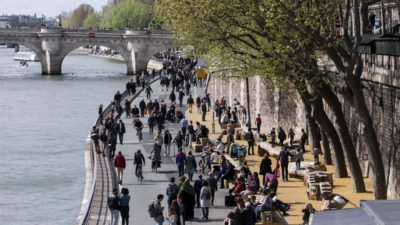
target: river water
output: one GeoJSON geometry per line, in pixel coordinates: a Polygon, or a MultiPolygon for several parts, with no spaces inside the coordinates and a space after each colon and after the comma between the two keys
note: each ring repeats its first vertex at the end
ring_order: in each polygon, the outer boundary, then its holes
{"type": "Polygon", "coordinates": [[[102,58],[70,54],[65,58],[62,68],[64,75],[60,76],[42,76],[39,62],[29,63],[29,67],[22,67],[12,59],[14,54],[13,49],[0,48],[0,126],[1,130],[0,139],[0,224],[28,225],[37,224],[43,225],[66,224],[74,224],[79,211],[83,194],[85,177],[84,162],[84,152],[85,140],[97,117],[98,104],[108,105],[118,89],[122,91],[130,77],[125,75],[126,67],[124,63],[115,62],[102,58]]]}

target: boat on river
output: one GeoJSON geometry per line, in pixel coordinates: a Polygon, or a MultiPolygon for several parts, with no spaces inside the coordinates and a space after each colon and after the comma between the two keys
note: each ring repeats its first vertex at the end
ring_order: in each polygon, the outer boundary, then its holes
{"type": "Polygon", "coordinates": [[[24,48],[22,48],[17,52],[16,52],[14,56],[14,60],[21,61],[40,61],[39,57],[32,51],[28,49],[24,48]]]}

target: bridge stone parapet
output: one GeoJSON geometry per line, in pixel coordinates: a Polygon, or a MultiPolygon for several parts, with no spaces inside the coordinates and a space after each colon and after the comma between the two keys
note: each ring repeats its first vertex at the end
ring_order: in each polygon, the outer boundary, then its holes
{"type": "Polygon", "coordinates": [[[37,54],[40,59],[42,66],[42,74],[47,75],[58,75],[62,73],[61,68],[64,57],[73,50],[82,46],[93,45],[108,47],[118,52],[124,58],[127,68],[127,74],[132,75],[138,72],[146,69],[148,62],[152,55],[163,50],[175,47],[172,36],[172,32],[164,30],[160,31],[136,30],[98,30],[76,29],[50,28],[33,29],[11,28],[0,29],[0,43],[13,43],[22,45],[28,47],[37,54]]]}

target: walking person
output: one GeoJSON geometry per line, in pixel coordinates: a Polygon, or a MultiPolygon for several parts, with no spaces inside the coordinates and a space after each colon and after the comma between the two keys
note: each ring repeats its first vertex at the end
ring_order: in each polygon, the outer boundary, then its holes
{"type": "Polygon", "coordinates": [[[103,125],[103,104],[100,104],[99,109],[98,107],[98,112],[100,120],[100,124],[103,125]]]}
{"type": "Polygon", "coordinates": [[[149,129],[149,133],[151,133],[152,135],[154,128],[155,123],[156,125],[156,120],[153,114],[151,116],[149,113],[148,123],[149,129]]]}
{"type": "Polygon", "coordinates": [[[322,152],[320,148],[318,147],[314,147],[313,152],[312,150],[312,154],[314,157],[314,165],[318,165],[320,164],[319,159],[319,154],[322,154],[322,152]]]}
{"type": "Polygon", "coordinates": [[[124,121],[123,123],[122,119],[120,119],[118,124],[117,127],[117,131],[119,138],[120,143],[122,146],[123,142],[123,138],[126,131],[124,121]]]}
{"type": "Polygon", "coordinates": [[[207,107],[205,101],[203,101],[203,103],[201,105],[202,117],[202,121],[205,121],[205,119],[207,111],[207,107]]]}
{"type": "Polygon", "coordinates": [[[182,148],[178,148],[178,153],[176,155],[176,164],[178,168],[178,172],[179,176],[180,177],[184,175],[184,168],[186,160],[186,155],[182,152],[182,148]]]}
{"type": "Polygon", "coordinates": [[[183,204],[184,208],[184,220],[186,221],[195,219],[194,218],[195,196],[195,192],[194,188],[190,183],[189,178],[188,180],[185,176],[181,176],[179,185],[178,185],[180,189],[178,194],[178,198],[182,199],[183,204]]]}
{"type": "Polygon", "coordinates": [[[145,90],[147,98],[148,99],[152,98],[151,97],[151,94],[153,91],[150,85],[148,85],[145,90]]]}
{"type": "Polygon", "coordinates": [[[249,127],[247,134],[246,132],[245,137],[248,143],[248,154],[250,155],[254,155],[254,145],[255,141],[254,136],[250,128],[249,127]]]}
{"type": "Polygon", "coordinates": [[[126,165],[126,161],[124,155],[123,157],[121,150],[120,152],[119,150],[118,155],[116,155],[113,162],[115,167],[116,169],[117,167],[117,177],[119,184],[121,184],[122,186],[123,172],[124,168],[125,170],[126,165]]]}
{"type": "Polygon", "coordinates": [[[284,144],[283,145],[285,138],[286,140],[286,134],[284,130],[283,131],[282,127],[279,127],[278,136],[279,141],[279,145],[282,147],[284,144]]]}
{"type": "Polygon", "coordinates": [[[187,128],[189,136],[189,146],[191,146],[193,139],[194,134],[194,130],[193,121],[190,121],[190,122],[187,128]]]}
{"type": "Polygon", "coordinates": [[[133,164],[136,165],[135,170],[135,175],[139,178],[143,179],[143,175],[142,174],[138,174],[138,171],[139,169],[142,170],[142,166],[145,165],[145,159],[142,153],[141,152],[140,148],[139,151],[138,149],[134,156],[133,164]]]}
{"type": "Polygon", "coordinates": [[[129,203],[130,199],[129,190],[126,188],[122,188],[121,190],[121,194],[119,195],[120,203],[120,213],[122,220],[122,225],[129,225],[129,203]]]}
{"type": "Polygon", "coordinates": [[[107,201],[111,216],[110,221],[110,225],[118,225],[118,214],[120,206],[120,200],[118,196],[118,190],[114,188],[112,194],[108,197],[107,201]]]}
{"type": "Polygon", "coordinates": [[[185,168],[185,173],[187,173],[190,181],[192,181],[194,172],[196,172],[197,166],[196,160],[194,156],[192,155],[192,151],[189,151],[186,159],[185,168]]]}
{"type": "Polygon", "coordinates": [[[107,135],[107,130],[104,128],[100,136],[100,139],[102,143],[102,149],[103,155],[104,157],[106,147],[107,145],[108,136],[107,135]]]}
{"type": "Polygon", "coordinates": [[[161,206],[161,203],[164,197],[162,194],[159,194],[157,197],[157,199],[152,201],[150,204],[151,204],[154,212],[152,214],[154,215],[152,215],[156,223],[156,225],[162,225],[164,221],[164,218],[163,213],[164,207],[161,206]]]}
{"type": "Polygon", "coordinates": [[[269,135],[271,139],[271,144],[273,148],[275,146],[276,134],[275,127],[274,129],[273,127],[269,135]]]}
{"type": "Polygon", "coordinates": [[[211,206],[215,206],[214,205],[215,192],[219,189],[218,188],[217,180],[216,180],[214,172],[210,172],[209,175],[209,179],[208,177],[207,182],[210,188],[211,194],[211,206]]]}
{"type": "Polygon", "coordinates": [[[194,181],[194,187],[196,198],[197,209],[198,208],[200,208],[200,194],[204,179],[203,181],[202,176],[201,174],[197,177],[199,178],[194,181]]]}
{"type": "Polygon", "coordinates": [[[270,187],[269,188],[272,190],[274,190],[274,193],[277,193],[278,184],[278,180],[275,176],[275,175],[271,173],[267,173],[265,176],[264,181],[265,179],[264,188],[270,187]],[[269,187],[268,185],[269,183],[269,187]]]}
{"type": "Polygon", "coordinates": [[[171,105],[175,105],[176,103],[176,97],[174,91],[174,89],[172,89],[172,91],[169,97],[169,98],[171,101],[171,105]]]}
{"type": "Polygon", "coordinates": [[[180,89],[178,94],[179,102],[180,107],[182,107],[183,99],[185,95],[183,90],[181,89],[180,89]]]}
{"type": "Polygon", "coordinates": [[[157,143],[157,147],[160,148],[161,151],[163,143],[163,138],[161,134],[161,132],[156,132],[156,133],[154,140],[156,145],[157,143]]]}
{"type": "Polygon", "coordinates": [[[290,147],[291,146],[292,148],[294,139],[295,134],[292,128],[290,128],[288,134],[290,147]]]}
{"type": "Polygon", "coordinates": [[[182,131],[178,131],[176,137],[175,137],[173,142],[175,142],[177,146],[178,149],[182,149],[183,141],[184,141],[184,137],[181,132],[182,131]]]}
{"type": "Polygon", "coordinates": [[[167,200],[168,208],[171,207],[172,201],[177,199],[178,191],[179,193],[179,188],[177,184],[175,182],[175,177],[171,177],[170,179],[170,183],[168,185],[166,190],[166,194],[168,198],[167,200]]]}
{"type": "Polygon", "coordinates": [[[300,171],[301,165],[301,161],[303,161],[303,153],[299,147],[297,150],[296,156],[295,154],[296,164],[296,173],[299,169],[300,171]]]}
{"type": "MultiPolygon", "coordinates": [[[[170,151],[172,140],[172,136],[167,129],[166,131],[165,129],[164,134],[164,139],[163,137],[164,145],[164,156],[170,156],[170,151]]],[[[174,154],[175,156],[175,151],[174,154]]]]}
{"type": "Polygon", "coordinates": [[[289,156],[291,155],[289,151],[288,151],[286,146],[284,146],[282,150],[281,150],[279,155],[277,159],[277,162],[278,164],[280,160],[281,162],[282,179],[283,183],[284,181],[288,181],[288,172],[289,156]]]}
{"type": "Polygon", "coordinates": [[[113,132],[111,132],[109,133],[109,137],[107,143],[107,144],[109,151],[109,159],[112,160],[114,158],[116,149],[117,140],[113,132]]]}
{"type": "Polygon", "coordinates": [[[192,96],[191,94],[187,100],[188,107],[189,109],[189,113],[192,113],[193,103],[194,105],[194,98],[193,100],[192,96]]]}
{"type": "Polygon", "coordinates": [[[255,124],[257,128],[257,133],[260,134],[260,130],[262,122],[260,115],[259,113],[255,121],[255,124]]]}
{"type": "Polygon", "coordinates": [[[148,113],[149,117],[152,115],[153,107],[153,103],[151,99],[150,99],[148,103],[146,105],[147,115],[148,113]]]}
{"type": "Polygon", "coordinates": [[[180,207],[177,201],[178,200],[173,200],[169,208],[169,217],[167,219],[169,223],[169,225],[183,225],[183,223],[181,221],[181,212],[180,207]]]}
{"type": "Polygon", "coordinates": [[[91,133],[91,139],[93,140],[95,147],[96,153],[99,154],[101,153],[100,149],[100,145],[99,141],[100,137],[99,132],[99,128],[96,128],[94,125],[91,133]]]}
{"type": "Polygon", "coordinates": [[[146,104],[144,100],[145,99],[142,99],[139,104],[140,113],[141,117],[144,117],[144,113],[146,109],[146,104]]]}
{"type": "Polygon", "coordinates": [[[208,220],[209,218],[209,208],[211,205],[211,190],[207,181],[205,179],[202,183],[202,187],[200,193],[200,200],[202,211],[202,213],[203,219],[208,220]]]}
{"type": "Polygon", "coordinates": [[[200,114],[201,110],[201,98],[198,96],[196,99],[196,105],[198,114],[200,114]]]}
{"type": "Polygon", "coordinates": [[[261,162],[260,165],[260,167],[259,174],[262,175],[263,179],[263,185],[265,182],[265,174],[270,173],[272,174],[272,170],[271,168],[272,162],[270,158],[269,157],[269,153],[265,153],[264,157],[261,162]]]}
{"type": "Polygon", "coordinates": [[[307,133],[303,130],[305,129],[301,129],[302,134],[300,140],[300,147],[302,150],[304,154],[305,151],[305,145],[307,141],[308,137],[307,133]]]}

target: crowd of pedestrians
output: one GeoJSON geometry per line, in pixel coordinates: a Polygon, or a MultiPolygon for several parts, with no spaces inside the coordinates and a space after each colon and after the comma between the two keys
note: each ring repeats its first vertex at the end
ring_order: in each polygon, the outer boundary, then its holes
{"type": "MultiPolygon", "coordinates": [[[[248,146],[237,146],[232,130],[227,129],[227,143],[222,143],[221,137],[214,141],[210,140],[202,154],[207,156],[206,160],[209,171],[207,179],[201,174],[193,179],[200,166],[199,162],[190,150],[185,149],[194,142],[200,143],[201,138],[208,138],[208,128],[204,125],[186,119],[183,111],[177,110],[178,106],[183,107],[185,95],[189,113],[193,113],[193,104],[197,109],[197,114],[201,114],[201,120],[206,121],[206,114],[210,111],[211,105],[210,95],[198,96],[194,99],[191,94],[191,89],[204,81],[197,80],[194,68],[195,62],[172,54],[162,56],[168,58],[171,63],[165,64],[163,69],[159,72],[161,91],[168,92],[168,101],[152,99],[153,90],[144,73],[140,76],[136,76],[136,81],[130,80],[126,85],[126,89],[130,95],[134,95],[137,87],[141,86],[146,94],[146,100],[142,99],[138,105],[133,105],[127,100],[121,105],[122,97],[120,92],[115,93],[111,115],[107,118],[103,118],[103,106],[99,105],[99,117],[104,128],[101,133],[98,127],[93,127],[91,136],[94,142],[97,153],[107,154],[117,170],[117,179],[122,185],[123,173],[126,166],[125,158],[120,151],[115,155],[118,135],[120,144],[123,144],[125,125],[122,120],[116,121],[114,113],[120,117],[124,111],[127,118],[133,118],[133,126],[139,135],[144,125],[140,118],[146,118],[150,134],[154,134],[154,142],[150,156],[152,169],[156,171],[161,167],[162,155],[165,157],[174,156],[178,174],[178,184],[175,177],[171,177],[164,193],[157,195],[155,199],[150,201],[148,208],[149,216],[158,224],[183,225],[187,221],[193,220],[195,208],[201,208],[202,219],[209,220],[210,214],[210,208],[214,206],[217,191],[228,188],[228,194],[225,198],[225,206],[235,207],[227,216],[223,223],[229,225],[252,225],[259,221],[262,212],[276,210],[281,211],[285,217],[291,206],[277,198],[279,175],[285,183],[288,179],[288,169],[289,157],[293,156],[288,150],[284,143],[288,139],[289,146],[293,146],[295,134],[291,128],[287,134],[280,126],[277,130],[273,127],[268,135],[273,146],[276,145],[276,137],[282,149],[277,159],[277,164],[280,165],[281,175],[278,167],[271,169],[272,163],[267,153],[261,161],[259,172],[251,171],[247,165],[246,155],[254,155],[255,135],[249,128],[244,136],[248,146]],[[241,168],[237,177],[234,165],[226,159],[225,154],[237,158],[240,162],[241,168]],[[175,123],[179,129],[174,135],[164,127],[166,122],[175,123]],[[163,206],[164,194],[167,202],[167,212],[165,216],[163,206]],[[262,177],[261,183],[258,176],[262,177]]],[[[214,109],[220,125],[235,123],[249,124],[247,117],[247,110],[235,99],[232,107],[228,106],[226,101],[223,97],[214,103],[214,109]]],[[[121,212],[122,224],[129,224],[129,191],[124,187],[119,195],[117,190],[113,191],[108,200],[111,216],[111,224],[116,224],[117,213],[121,212]]],[[[143,180],[142,166],[145,165],[145,158],[141,150],[137,150],[134,156],[135,173],[139,180],[143,180]]],[[[294,156],[296,160],[296,167],[300,168],[307,139],[307,134],[303,129],[298,150],[294,156]]],[[[257,134],[261,133],[262,119],[259,113],[254,122],[257,134]]],[[[305,213],[313,213],[312,206],[305,209],[305,213]]],[[[314,149],[317,161],[319,152],[314,149]]]]}

